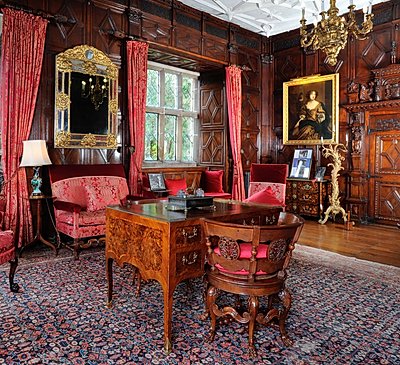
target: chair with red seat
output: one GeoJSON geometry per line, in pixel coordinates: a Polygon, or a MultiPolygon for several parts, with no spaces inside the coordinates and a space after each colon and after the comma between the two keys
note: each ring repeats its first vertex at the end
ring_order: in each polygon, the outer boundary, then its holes
{"type": "Polygon", "coordinates": [[[265,203],[267,193],[273,195],[279,202],[281,206],[285,206],[286,183],[288,172],[288,164],[252,164],[250,170],[250,180],[248,196],[249,201],[256,202],[265,203]],[[251,196],[261,192],[260,199],[251,196]]]}
{"type": "MultiPolygon", "coordinates": [[[[13,231],[9,230],[0,230],[0,265],[8,262],[10,263],[9,280],[9,287],[12,292],[19,292],[19,285],[14,282],[14,278],[18,263],[18,257],[14,243],[13,231]]],[[[0,227],[2,227],[3,218],[5,209],[5,201],[2,199],[0,199],[0,227]]]]}
{"type": "MultiPolygon", "coordinates": [[[[287,275],[287,270],[293,250],[301,232],[304,223],[303,219],[292,213],[280,213],[279,222],[274,225],[244,225],[208,220],[203,221],[207,247],[206,260],[206,280],[207,284],[206,299],[206,307],[211,319],[211,328],[208,340],[213,341],[215,335],[217,318],[226,317],[248,325],[249,341],[249,352],[252,357],[256,355],[253,336],[256,322],[267,326],[273,319],[278,321],[282,340],[287,347],[292,343],[286,332],[285,324],[291,304],[291,294],[285,286],[287,275]],[[226,305],[221,308],[217,302],[218,295],[224,292],[230,293],[242,296],[248,296],[248,307],[243,309],[235,307],[237,303],[226,305]],[[268,296],[266,312],[259,311],[259,297],[268,296]]],[[[257,223],[257,216],[252,220],[257,223]]]]}

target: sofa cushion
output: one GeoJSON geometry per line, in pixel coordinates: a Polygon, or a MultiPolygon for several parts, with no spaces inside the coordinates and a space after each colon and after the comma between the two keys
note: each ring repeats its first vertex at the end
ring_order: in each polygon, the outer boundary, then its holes
{"type": "Polygon", "coordinates": [[[249,188],[249,192],[248,196],[250,197],[255,194],[266,189],[267,188],[271,188],[273,195],[280,201],[282,206],[285,206],[286,184],[279,183],[263,182],[250,182],[249,188]]]}
{"type": "Polygon", "coordinates": [[[187,186],[186,179],[184,178],[182,179],[165,179],[165,183],[167,190],[169,190],[170,195],[175,195],[177,194],[179,190],[186,190],[187,186]]]}
{"type": "Polygon", "coordinates": [[[102,185],[89,185],[85,186],[87,202],[87,211],[92,212],[100,210],[104,210],[108,205],[115,205],[120,203],[120,199],[118,186],[112,185],[100,184],[102,185]]]}
{"type": "Polygon", "coordinates": [[[204,186],[202,187],[205,192],[207,192],[224,193],[223,186],[223,175],[224,171],[223,170],[211,171],[208,170],[204,171],[204,178],[203,180],[204,186]]]}
{"type": "Polygon", "coordinates": [[[282,202],[278,199],[276,197],[271,188],[272,187],[267,187],[262,190],[254,194],[245,200],[245,202],[249,202],[266,204],[278,206],[282,206],[282,202]]]}
{"type": "Polygon", "coordinates": [[[57,224],[62,223],[73,226],[75,223],[80,226],[86,226],[105,225],[106,218],[105,214],[105,210],[97,210],[99,211],[91,212],[83,211],[79,213],[78,217],[76,222],[74,222],[75,216],[74,218],[74,213],[65,211],[58,212],[57,217],[57,224]]]}

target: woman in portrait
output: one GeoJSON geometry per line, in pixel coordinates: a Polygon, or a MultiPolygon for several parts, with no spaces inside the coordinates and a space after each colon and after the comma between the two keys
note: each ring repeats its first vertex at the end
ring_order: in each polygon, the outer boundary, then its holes
{"type": "Polygon", "coordinates": [[[306,94],[306,100],[303,100],[302,93],[299,99],[299,119],[292,130],[292,138],[299,140],[318,140],[322,137],[328,139],[332,139],[332,132],[330,124],[330,117],[324,104],[317,100],[318,94],[317,90],[309,90],[306,94]]]}

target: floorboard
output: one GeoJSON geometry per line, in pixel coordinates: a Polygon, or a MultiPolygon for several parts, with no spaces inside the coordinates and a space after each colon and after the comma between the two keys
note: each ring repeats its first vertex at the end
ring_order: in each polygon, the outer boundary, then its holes
{"type": "Polygon", "coordinates": [[[343,224],[328,222],[321,226],[317,221],[307,219],[298,243],[308,246],[330,251],[344,255],[395,266],[400,267],[400,230],[396,227],[372,225],[355,225],[352,230],[348,231],[345,229],[343,224]]]}

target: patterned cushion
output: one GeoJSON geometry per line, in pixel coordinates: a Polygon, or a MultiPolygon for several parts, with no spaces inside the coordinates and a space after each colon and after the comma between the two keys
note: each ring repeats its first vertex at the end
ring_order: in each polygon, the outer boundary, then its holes
{"type": "Polygon", "coordinates": [[[247,202],[251,202],[256,203],[267,204],[277,206],[281,206],[281,203],[275,196],[270,186],[254,194],[244,201],[247,202]]]}
{"type": "Polygon", "coordinates": [[[86,192],[87,204],[87,211],[92,212],[100,210],[104,210],[108,205],[115,205],[120,203],[120,198],[119,193],[118,186],[112,185],[89,185],[85,187],[86,192]]]}
{"type": "Polygon", "coordinates": [[[275,197],[279,202],[281,206],[285,206],[285,204],[286,184],[277,183],[265,182],[250,182],[248,198],[249,199],[255,194],[269,187],[275,197]]]}

